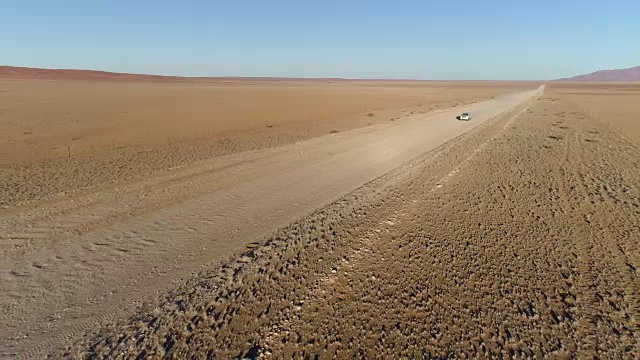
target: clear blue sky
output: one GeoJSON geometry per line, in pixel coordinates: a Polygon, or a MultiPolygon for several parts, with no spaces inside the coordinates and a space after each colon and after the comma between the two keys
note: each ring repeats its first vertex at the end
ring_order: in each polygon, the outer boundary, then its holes
{"type": "Polygon", "coordinates": [[[280,76],[374,78],[464,79],[551,79],[604,69],[640,66],[640,1],[541,0],[531,1],[505,0],[375,1],[216,0],[154,1],[149,0],[105,1],[0,0],[0,65],[58,68],[72,68],[195,76],[280,76]]]}

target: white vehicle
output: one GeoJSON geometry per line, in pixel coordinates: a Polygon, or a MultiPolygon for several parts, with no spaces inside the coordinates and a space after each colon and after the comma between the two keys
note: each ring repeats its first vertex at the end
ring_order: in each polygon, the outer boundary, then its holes
{"type": "Polygon", "coordinates": [[[471,117],[470,113],[465,112],[458,116],[457,117],[458,121],[459,120],[467,121],[471,119],[471,117]]]}

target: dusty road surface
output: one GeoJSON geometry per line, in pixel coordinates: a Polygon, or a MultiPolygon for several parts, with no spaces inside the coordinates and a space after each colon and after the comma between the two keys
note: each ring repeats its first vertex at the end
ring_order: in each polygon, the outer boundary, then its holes
{"type": "MultiPolygon", "coordinates": [[[[575,358],[638,359],[639,346],[640,282],[637,275],[640,264],[640,146],[630,139],[635,127],[626,118],[618,122],[600,107],[597,117],[555,83],[540,96],[535,92],[500,101],[522,104],[409,161],[325,207],[255,243],[236,256],[177,282],[167,294],[141,305],[132,316],[81,327],[87,333],[53,353],[52,357],[167,358],[429,358],[575,358]]],[[[472,123],[451,123],[437,116],[406,122],[407,129],[415,130],[436,123],[449,130],[473,127],[472,123]]],[[[209,240],[218,249],[235,235],[209,240]]],[[[296,188],[305,182],[288,182],[292,200],[298,196],[296,188]]],[[[393,145],[407,149],[413,147],[406,142],[393,145]]],[[[345,174],[329,173],[343,182],[345,174]]],[[[388,136],[401,129],[383,129],[388,136]]],[[[247,225],[260,220],[248,217],[247,225]]],[[[146,247],[160,246],[162,239],[146,247]]],[[[319,187],[317,195],[327,194],[319,187]]]]}
{"type": "MultiPolygon", "coordinates": [[[[41,354],[127,314],[206,268],[220,268],[221,264],[230,264],[247,246],[257,247],[278,229],[336,200],[401,165],[481,125],[486,121],[502,114],[520,112],[542,92],[542,88],[505,95],[464,108],[457,108],[429,114],[415,114],[399,119],[279,147],[237,154],[201,162],[154,177],[98,192],[89,189],[39,203],[10,208],[2,213],[2,281],[0,290],[2,315],[2,348],[4,354],[41,354]],[[475,116],[472,122],[455,121],[455,114],[471,110],[475,116]]],[[[376,197],[375,191],[363,198],[376,197]]],[[[240,261],[250,261],[245,255],[240,261]]]]}

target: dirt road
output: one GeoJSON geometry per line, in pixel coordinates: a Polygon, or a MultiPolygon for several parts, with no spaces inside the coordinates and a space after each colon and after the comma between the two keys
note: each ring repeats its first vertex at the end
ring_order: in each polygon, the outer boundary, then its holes
{"type": "Polygon", "coordinates": [[[331,135],[287,146],[227,156],[169,172],[162,176],[99,193],[89,190],[69,195],[32,206],[7,210],[1,216],[3,266],[1,275],[2,343],[3,354],[24,354],[28,348],[32,354],[47,350],[104,322],[110,321],[138,307],[146,299],[172,287],[172,283],[221,262],[291,222],[351,192],[364,184],[470,130],[491,118],[523,105],[541,94],[541,89],[508,95],[473,105],[472,109],[457,108],[436,113],[412,115],[401,120],[331,135]],[[455,121],[455,115],[465,110],[473,111],[474,119],[469,122],[455,121]]]}

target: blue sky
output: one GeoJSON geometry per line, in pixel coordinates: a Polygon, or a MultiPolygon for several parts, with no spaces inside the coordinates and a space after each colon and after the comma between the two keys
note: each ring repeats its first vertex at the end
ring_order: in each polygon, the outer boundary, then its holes
{"type": "Polygon", "coordinates": [[[515,0],[366,1],[216,0],[167,1],[159,0],[102,1],[0,0],[0,65],[58,68],[71,68],[194,76],[272,76],[445,79],[549,79],[586,73],[601,69],[622,68],[640,65],[640,1],[540,0],[527,2],[515,0]]]}

